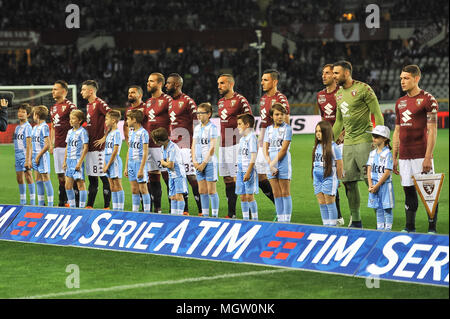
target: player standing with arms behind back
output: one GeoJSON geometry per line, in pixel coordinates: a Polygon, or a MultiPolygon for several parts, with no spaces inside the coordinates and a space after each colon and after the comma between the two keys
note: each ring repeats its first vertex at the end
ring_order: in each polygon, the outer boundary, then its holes
{"type": "Polygon", "coordinates": [[[219,150],[219,175],[223,177],[225,185],[226,196],[228,200],[228,214],[225,218],[235,218],[236,214],[236,204],[237,196],[235,193],[235,181],[237,170],[237,160],[240,135],[237,129],[237,115],[251,112],[251,108],[246,98],[234,91],[234,77],[230,74],[221,74],[217,80],[219,93],[222,97],[218,102],[218,114],[220,118],[221,128],[221,142],[219,150]]]}
{"type": "Polygon", "coordinates": [[[360,194],[357,181],[364,180],[367,186],[368,184],[366,169],[366,165],[369,154],[372,148],[372,141],[371,136],[365,132],[370,131],[373,127],[371,120],[371,114],[374,115],[376,125],[384,125],[384,119],[380,109],[377,97],[370,86],[365,83],[352,79],[352,66],[350,62],[346,61],[335,62],[333,69],[334,77],[337,83],[340,87],[335,95],[337,104],[336,121],[333,127],[334,138],[338,140],[343,128],[345,131],[343,154],[344,176],[342,180],[344,184],[351,214],[351,220],[350,227],[358,228],[362,228],[362,223],[360,213],[360,194]]]}
{"type": "MultiPolygon", "coordinates": [[[[398,167],[400,172],[401,182],[405,195],[405,202],[406,224],[405,231],[410,232],[415,232],[415,222],[416,212],[418,208],[418,200],[417,193],[412,178],[413,175],[423,173],[434,173],[433,153],[437,137],[437,120],[438,104],[435,98],[430,94],[422,89],[418,86],[421,76],[420,68],[416,65],[407,65],[402,70],[400,76],[401,86],[406,95],[398,99],[395,106],[396,118],[396,124],[393,136],[393,152],[394,164],[393,169],[394,173],[398,174],[398,167]]],[[[428,218],[429,225],[428,230],[431,234],[436,232],[437,216],[437,206],[434,218],[428,218]]]]}
{"type": "Polygon", "coordinates": [[[285,107],[288,115],[284,121],[289,124],[290,107],[287,99],[285,95],[278,91],[278,84],[280,76],[279,72],[274,69],[270,69],[263,71],[261,82],[262,89],[265,93],[260,100],[260,117],[261,121],[258,142],[259,147],[255,167],[258,174],[258,182],[261,189],[268,198],[274,202],[273,192],[269,181],[266,176],[270,174],[264,158],[263,149],[263,141],[266,128],[273,124],[272,118],[270,116],[270,110],[274,103],[280,103],[285,107]]]}
{"type": "Polygon", "coordinates": [[[88,101],[86,108],[86,120],[87,124],[86,128],[89,136],[89,148],[86,160],[86,170],[89,181],[87,207],[91,208],[93,207],[98,190],[98,176],[102,180],[103,186],[104,208],[108,208],[111,200],[111,192],[108,179],[103,171],[104,155],[104,146],[96,146],[95,141],[103,138],[105,133],[105,116],[108,111],[111,110],[107,103],[98,97],[97,98],[98,85],[96,81],[92,80],[87,80],[82,84],[81,93],[82,97],[88,101]]]}

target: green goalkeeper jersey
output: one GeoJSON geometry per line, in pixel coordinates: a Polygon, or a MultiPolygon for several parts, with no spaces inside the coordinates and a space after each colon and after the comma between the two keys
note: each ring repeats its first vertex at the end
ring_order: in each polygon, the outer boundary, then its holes
{"type": "Polygon", "coordinates": [[[335,94],[337,108],[336,109],[336,121],[333,127],[333,133],[336,140],[343,128],[345,131],[344,145],[350,145],[368,142],[372,142],[372,136],[366,132],[372,130],[371,114],[374,115],[376,125],[384,125],[384,119],[379,106],[378,100],[371,87],[367,84],[359,81],[353,80],[352,85],[346,89],[341,86],[335,94]]]}

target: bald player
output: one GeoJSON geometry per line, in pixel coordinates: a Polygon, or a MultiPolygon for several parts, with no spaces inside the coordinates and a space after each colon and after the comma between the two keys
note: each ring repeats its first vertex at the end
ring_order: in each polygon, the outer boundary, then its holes
{"type": "Polygon", "coordinates": [[[217,81],[219,94],[223,97],[218,100],[218,114],[220,119],[221,135],[221,140],[219,150],[219,175],[223,177],[225,185],[226,194],[228,205],[228,214],[225,218],[235,218],[236,214],[236,204],[237,196],[235,193],[235,181],[237,173],[237,164],[240,135],[237,126],[237,116],[246,113],[251,113],[251,108],[246,98],[234,91],[235,80],[231,74],[221,74],[217,81]]]}

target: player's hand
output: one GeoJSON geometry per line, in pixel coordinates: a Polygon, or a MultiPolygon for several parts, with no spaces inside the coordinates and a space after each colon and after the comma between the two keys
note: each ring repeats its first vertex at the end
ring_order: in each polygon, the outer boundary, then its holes
{"type": "Polygon", "coordinates": [[[142,179],[144,175],[142,168],[141,170],[140,168],[137,174],[137,177],[138,179],[142,179]]]}
{"type": "Polygon", "coordinates": [[[6,99],[0,99],[0,106],[3,107],[7,107],[8,105],[8,100],[6,99]]]}
{"type": "Polygon", "coordinates": [[[103,137],[102,138],[95,141],[94,142],[94,146],[97,147],[101,147],[104,143],[105,145],[106,138],[105,136],[103,137]]]}
{"type": "Polygon", "coordinates": [[[250,172],[246,172],[246,173],[243,178],[243,181],[246,182],[250,180],[250,174],[251,176],[250,172]]]}
{"type": "Polygon", "coordinates": [[[104,166],[103,169],[103,173],[107,173],[107,172],[109,168],[109,166],[104,166]]]}
{"type": "Polygon", "coordinates": [[[432,165],[431,158],[424,158],[422,166],[422,173],[427,173],[431,171],[432,167],[432,165]]]}
{"type": "Polygon", "coordinates": [[[202,163],[198,165],[198,170],[201,172],[203,172],[204,168],[205,170],[206,164],[207,163],[202,162],[202,163]]]}
{"type": "Polygon", "coordinates": [[[65,161],[63,164],[63,169],[64,171],[67,170],[67,165],[65,161]]]}
{"type": "Polygon", "coordinates": [[[31,161],[26,161],[25,164],[25,168],[27,169],[31,169],[32,168],[32,164],[31,161]]]}
{"type": "Polygon", "coordinates": [[[395,158],[393,160],[393,173],[397,175],[399,175],[398,166],[398,160],[399,159],[395,158]]]}
{"type": "Polygon", "coordinates": [[[36,164],[39,165],[40,159],[40,157],[38,156],[36,156],[35,161],[36,164]]]}
{"type": "Polygon", "coordinates": [[[123,173],[124,176],[128,178],[128,171],[126,168],[123,173]]]}
{"type": "Polygon", "coordinates": [[[81,167],[81,164],[77,163],[77,164],[75,168],[76,171],[80,171],[81,167]]]}

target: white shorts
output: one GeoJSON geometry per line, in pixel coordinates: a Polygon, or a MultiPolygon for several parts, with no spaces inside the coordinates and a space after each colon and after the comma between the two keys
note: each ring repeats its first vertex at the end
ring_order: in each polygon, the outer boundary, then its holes
{"type": "Polygon", "coordinates": [[[191,149],[187,148],[180,148],[183,162],[185,169],[186,175],[196,175],[196,171],[193,164],[192,159],[191,153],[191,149]]]}
{"type": "Polygon", "coordinates": [[[149,147],[148,149],[149,153],[147,161],[147,165],[148,171],[162,171],[166,170],[161,166],[162,153],[160,147],[154,148],[156,147],[149,147]]]}
{"type": "Polygon", "coordinates": [[[219,176],[225,176],[236,177],[237,173],[237,165],[239,145],[237,144],[232,146],[224,147],[219,147],[219,176]]]}
{"type": "MultiPolygon", "coordinates": [[[[422,165],[424,160],[425,159],[422,158],[418,159],[399,159],[399,169],[401,180],[401,185],[404,186],[414,186],[414,183],[412,177],[413,175],[422,173],[422,165]]],[[[433,174],[434,172],[434,163],[433,158],[431,162],[432,166],[431,171],[427,173],[429,173],[433,174]]]]}
{"type": "Polygon", "coordinates": [[[63,168],[63,165],[65,153],[66,148],[57,147],[59,148],[54,148],[53,152],[54,158],[54,163],[55,173],[58,174],[64,174],[65,172],[63,168]]]}
{"type": "Polygon", "coordinates": [[[262,146],[258,148],[257,156],[255,164],[255,167],[257,174],[263,174],[268,175],[270,172],[269,167],[264,157],[262,146]]]}
{"type": "Polygon", "coordinates": [[[92,151],[87,153],[85,162],[86,164],[86,174],[89,176],[104,176],[107,174],[103,173],[103,169],[105,157],[104,151],[92,151]]]}

